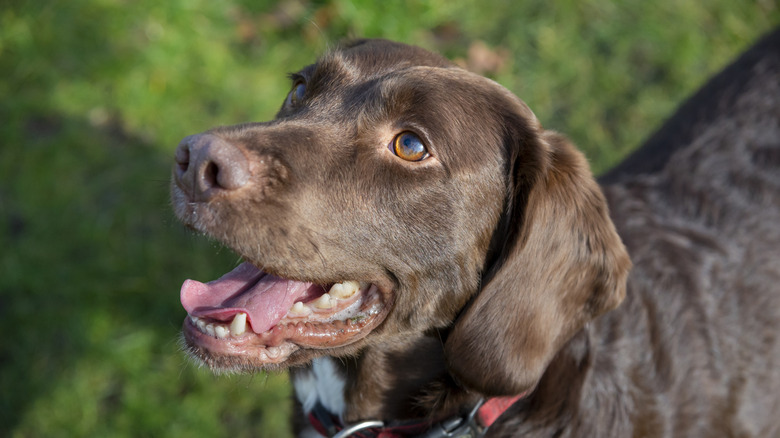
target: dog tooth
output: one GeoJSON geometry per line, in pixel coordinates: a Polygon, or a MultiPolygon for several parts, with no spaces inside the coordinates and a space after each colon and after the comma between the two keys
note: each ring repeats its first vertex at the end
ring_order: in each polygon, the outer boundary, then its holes
{"type": "Polygon", "coordinates": [[[207,324],[205,327],[206,333],[210,335],[211,336],[216,336],[216,333],[214,324],[207,324]]]}
{"type": "Polygon", "coordinates": [[[196,323],[197,326],[201,332],[205,332],[206,328],[206,322],[203,320],[199,318],[197,318],[196,323]]]}
{"type": "Polygon", "coordinates": [[[306,316],[310,314],[311,313],[311,309],[303,304],[302,302],[296,302],[291,308],[288,313],[292,316],[306,316]]]}
{"type": "Polygon", "coordinates": [[[215,327],[215,331],[216,337],[220,338],[218,339],[223,339],[227,338],[230,333],[230,331],[227,326],[221,325],[216,325],[215,327]]]}
{"type": "Polygon", "coordinates": [[[316,307],[320,309],[329,309],[333,307],[332,297],[331,297],[329,293],[326,293],[321,296],[315,300],[314,305],[316,307]]]}
{"type": "Polygon", "coordinates": [[[346,281],[342,283],[337,283],[332,286],[329,293],[332,297],[340,299],[346,299],[354,295],[360,288],[360,284],[356,281],[346,281]]]}
{"type": "Polygon", "coordinates": [[[237,314],[233,319],[230,325],[230,329],[229,331],[231,335],[236,336],[242,335],[246,330],[246,326],[247,314],[242,312],[237,314]]]}
{"type": "Polygon", "coordinates": [[[276,359],[280,355],[281,351],[281,347],[268,347],[266,348],[267,354],[267,356],[272,359],[276,359]]]}

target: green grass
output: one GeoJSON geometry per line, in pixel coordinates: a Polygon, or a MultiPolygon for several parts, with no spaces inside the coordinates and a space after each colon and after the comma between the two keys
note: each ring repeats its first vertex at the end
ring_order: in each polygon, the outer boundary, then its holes
{"type": "Polygon", "coordinates": [[[479,40],[503,57],[503,65],[487,73],[523,98],[546,126],[567,133],[588,155],[596,170],[603,171],[636,146],[689,94],[761,34],[780,23],[780,8],[772,1],[695,0],[631,1],[473,1],[387,2],[331,0],[302,2],[177,0],[24,2],[11,0],[0,8],[0,267],[0,437],[288,436],[289,388],[283,375],[215,377],[189,363],[178,350],[177,335],[184,313],[178,301],[179,286],[185,278],[212,279],[227,271],[238,260],[234,254],[182,229],[172,216],[167,197],[172,151],[180,138],[216,125],[271,118],[290,86],[284,74],[311,62],[315,56],[344,37],[383,37],[418,44],[466,61],[471,44],[479,40]]]}

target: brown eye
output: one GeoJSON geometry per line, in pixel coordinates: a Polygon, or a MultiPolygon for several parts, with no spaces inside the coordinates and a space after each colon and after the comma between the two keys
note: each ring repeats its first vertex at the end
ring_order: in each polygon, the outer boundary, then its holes
{"type": "Polygon", "coordinates": [[[411,132],[406,131],[396,136],[391,145],[392,152],[399,157],[407,161],[421,161],[429,156],[427,149],[418,136],[411,132]]]}
{"type": "Polygon", "coordinates": [[[306,85],[302,82],[299,81],[294,84],[293,88],[290,92],[288,96],[288,103],[294,105],[298,104],[303,98],[305,94],[306,89],[306,85]]]}

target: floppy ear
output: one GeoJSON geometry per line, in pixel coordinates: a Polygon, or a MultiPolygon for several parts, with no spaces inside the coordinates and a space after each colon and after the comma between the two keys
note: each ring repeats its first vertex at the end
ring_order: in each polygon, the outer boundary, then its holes
{"type": "Polygon", "coordinates": [[[631,262],[609,216],[606,201],[582,154],[561,135],[536,126],[519,129],[519,134],[510,134],[510,156],[508,160],[509,192],[504,221],[497,228],[500,238],[492,266],[486,274],[483,288],[455,322],[445,343],[445,355],[450,372],[463,386],[490,396],[520,394],[536,384],[559,349],[590,320],[617,306],[625,296],[625,282],[631,262]]]}

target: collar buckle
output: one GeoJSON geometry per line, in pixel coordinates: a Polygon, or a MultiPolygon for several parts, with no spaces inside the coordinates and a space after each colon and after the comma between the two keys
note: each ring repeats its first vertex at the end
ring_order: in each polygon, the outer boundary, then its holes
{"type": "Polygon", "coordinates": [[[357,423],[347,426],[340,431],[332,436],[332,438],[344,438],[349,437],[353,434],[362,430],[376,428],[383,428],[385,424],[381,421],[365,421],[357,423]]]}
{"type": "Polygon", "coordinates": [[[418,437],[421,438],[480,438],[484,436],[487,431],[487,427],[481,426],[477,420],[477,414],[480,408],[484,403],[485,399],[481,399],[465,417],[456,417],[445,420],[432,426],[430,430],[418,437]]]}

